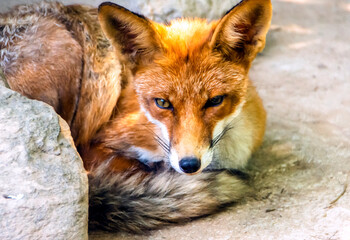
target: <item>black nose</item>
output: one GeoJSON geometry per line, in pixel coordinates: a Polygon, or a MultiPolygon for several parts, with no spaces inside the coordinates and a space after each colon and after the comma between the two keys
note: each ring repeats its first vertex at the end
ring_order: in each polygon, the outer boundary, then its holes
{"type": "Polygon", "coordinates": [[[192,173],[196,172],[200,169],[201,165],[201,164],[200,160],[194,157],[186,157],[182,159],[181,159],[179,163],[180,168],[186,173],[192,173]]]}

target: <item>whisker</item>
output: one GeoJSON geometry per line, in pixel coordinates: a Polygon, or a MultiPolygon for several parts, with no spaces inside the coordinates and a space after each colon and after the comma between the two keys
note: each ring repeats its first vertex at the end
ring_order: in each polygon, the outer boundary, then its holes
{"type": "Polygon", "coordinates": [[[170,148],[169,147],[159,136],[155,135],[154,138],[157,142],[163,149],[164,150],[168,153],[170,152],[170,148]]]}
{"type": "Polygon", "coordinates": [[[170,152],[170,145],[160,136],[151,129],[152,124],[147,123],[145,124],[140,124],[142,123],[136,125],[138,125],[144,126],[144,127],[153,134],[154,138],[159,145],[164,151],[167,154],[171,153],[170,152]]]}
{"type": "Polygon", "coordinates": [[[221,140],[222,140],[224,136],[229,130],[233,129],[233,127],[225,127],[219,135],[218,133],[218,136],[214,138],[211,144],[211,148],[218,144],[220,141],[221,140]]]}
{"type": "Polygon", "coordinates": [[[215,147],[223,138],[228,131],[232,129],[233,129],[235,124],[242,120],[241,118],[235,118],[229,122],[219,134],[213,138],[211,142],[210,147],[211,148],[215,147]]]}

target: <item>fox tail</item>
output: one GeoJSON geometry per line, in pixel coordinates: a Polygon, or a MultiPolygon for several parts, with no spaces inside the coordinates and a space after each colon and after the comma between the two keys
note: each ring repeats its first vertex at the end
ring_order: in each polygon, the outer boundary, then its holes
{"type": "Polygon", "coordinates": [[[103,170],[99,169],[89,175],[90,194],[89,198],[90,204],[89,229],[101,229],[109,231],[123,231],[135,233],[143,233],[148,230],[152,230],[173,223],[182,223],[203,216],[214,213],[231,203],[237,202],[250,191],[247,182],[246,176],[238,171],[232,171],[226,170],[211,172],[204,172],[200,174],[192,176],[182,175],[170,170],[164,170],[160,172],[142,173],[134,173],[130,172],[107,174],[103,170]]]}

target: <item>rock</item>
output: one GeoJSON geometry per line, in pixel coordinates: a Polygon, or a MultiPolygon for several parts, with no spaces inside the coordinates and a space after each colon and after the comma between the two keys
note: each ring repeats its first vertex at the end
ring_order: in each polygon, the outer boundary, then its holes
{"type": "Polygon", "coordinates": [[[52,108],[44,103],[28,99],[15,92],[0,86],[0,239],[88,239],[87,229],[88,215],[88,185],[87,176],[80,158],[73,144],[68,125],[56,114],[52,108]]]}

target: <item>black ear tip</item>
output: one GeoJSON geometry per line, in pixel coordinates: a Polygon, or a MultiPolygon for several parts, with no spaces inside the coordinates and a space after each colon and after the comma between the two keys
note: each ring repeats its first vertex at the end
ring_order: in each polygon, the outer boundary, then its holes
{"type": "Polygon", "coordinates": [[[124,8],[119,5],[111,2],[104,2],[102,3],[98,6],[98,12],[100,12],[103,7],[108,6],[118,8],[124,8]]]}
{"type": "Polygon", "coordinates": [[[222,15],[224,16],[227,15],[229,13],[238,6],[241,5],[244,0],[242,0],[240,1],[233,6],[232,8],[225,12],[226,13],[222,15]]]}
{"type": "Polygon", "coordinates": [[[271,4],[271,0],[240,0],[239,2],[226,12],[223,16],[227,15],[228,14],[233,10],[238,7],[247,3],[253,3],[260,6],[264,6],[263,5],[268,3],[271,4]]]}
{"type": "Polygon", "coordinates": [[[114,3],[110,2],[104,2],[100,4],[98,8],[98,12],[100,12],[102,9],[103,8],[107,6],[112,7],[112,8],[121,10],[125,12],[133,14],[140,18],[144,20],[149,20],[144,16],[135,12],[131,11],[124,7],[114,3]]]}

